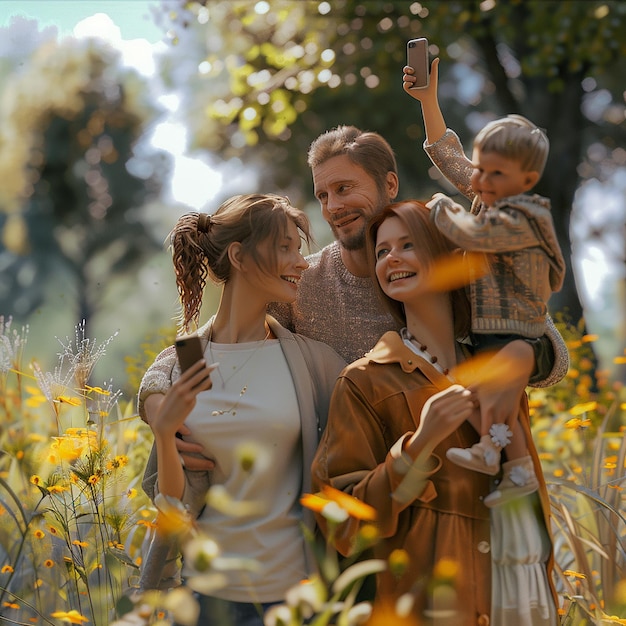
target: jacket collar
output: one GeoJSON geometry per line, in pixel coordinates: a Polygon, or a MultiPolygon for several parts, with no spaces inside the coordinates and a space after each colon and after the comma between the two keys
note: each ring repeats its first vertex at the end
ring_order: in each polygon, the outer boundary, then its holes
{"type": "Polygon", "coordinates": [[[416,354],[406,346],[398,332],[394,331],[388,331],[381,338],[373,349],[363,357],[368,361],[383,364],[398,363],[405,373],[411,373],[418,370],[432,382],[438,386],[446,387],[451,384],[451,380],[446,376],[440,372],[429,362],[416,354]]]}

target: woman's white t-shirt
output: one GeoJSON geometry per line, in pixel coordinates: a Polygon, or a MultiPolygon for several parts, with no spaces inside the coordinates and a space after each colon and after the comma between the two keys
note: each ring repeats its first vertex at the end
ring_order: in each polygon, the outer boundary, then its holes
{"type": "MultiPolygon", "coordinates": [[[[259,569],[253,572],[235,570],[223,572],[228,580],[227,585],[211,594],[227,600],[246,602],[271,602],[283,599],[287,589],[306,577],[304,540],[301,529],[301,506],[299,502],[303,474],[300,413],[291,374],[278,340],[268,340],[258,342],[227,344],[209,343],[205,352],[206,363],[219,362],[219,370],[211,373],[213,388],[197,395],[197,404],[185,422],[193,433],[188,439],[199,443],[205,448],[205,455],[215,461],[211,484],[224,486],[229,497],[238,502],[262,503],[262,510],[256,514],[240,517],[221,512],[207,505],[198,520],[199,528],[217,541],[223,556],[244,557],[258,561],[259,569]],[[237,457],[237,449],[248,443],[261,452],[256,469],[246,472],[237,457]]],[[[188,567],[183,567],[183,575],[191,574],[188,567]]]]}

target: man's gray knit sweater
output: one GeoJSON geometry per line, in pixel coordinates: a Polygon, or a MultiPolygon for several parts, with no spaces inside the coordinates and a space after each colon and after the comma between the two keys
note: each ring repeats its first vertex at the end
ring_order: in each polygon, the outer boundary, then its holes
{"type": "Polygon", "coordinates": [[[268,311],[284,326],[292,331],[330,345],[348,364],[359,358],[372,349],[381,336],[389,330],[398,329],[398,325],[384,308],[377,295],[371,277],[355,277],[346,268],[341,260],[339,243],[333,242],[318,252],[307,257],[309,268],[302,274],[296,302],[292,305],[282,304],[271,304],[268,311]]]}

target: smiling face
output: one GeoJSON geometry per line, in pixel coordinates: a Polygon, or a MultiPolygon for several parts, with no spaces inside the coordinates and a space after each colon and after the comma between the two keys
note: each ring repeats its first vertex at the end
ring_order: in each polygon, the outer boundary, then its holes
{"type": "Polygon", "coordinates": [[[302,240],[298,229],[295,223],[289,218],[284,234],[274,242],[271,237],[258,244],[257,251],[263,262],[263,268],[248,254],[244,261],[247,279],[253,291],[257,293],[267,302],[283,302],[290,303],[295,301],[298,286],[302,273],[309,265],[301,253],[302,240]]]}
{"type": "Polygon", "coordinates": [[[539,172],[523,171],[520,161],[506,158],[495,152],[484,152],[476,147],[473,152],[472,162],[474,167],[470,180],[472,189],[480,199],[485,206],[490,207],[497,201],[507,197],[527,192],[535,185],[539,177],[539,172]]]}
{"type": "Polygon", "coordinates": [[[342,247],[348,250],[359,250],[365,247],[365,230],[369,218],[380,211],[394,196],[381,194],[373,178],[360,166],[352,162],[347,155],[340,155],[331,158],[313,168],[314,193],[320,203],[323,217],[329,225],[335,237],[342,247]]]}
{"type": "Polygon", "coordinates": [[[377,232],[375,250],[375,268],[376,276],[383,292],[391,299],[401,302],[406,302],[423,292],[424,279],[428,272],[428,265],[420,258],[413,240],[402,221],[397,217],[390,217],[380,224],[377,232]]]}

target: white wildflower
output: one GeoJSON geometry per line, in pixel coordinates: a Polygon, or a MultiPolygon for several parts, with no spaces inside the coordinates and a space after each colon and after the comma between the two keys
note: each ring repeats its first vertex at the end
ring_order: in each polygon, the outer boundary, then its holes
{"type": "Polygon", "coordinates": [[[0,315],[0,372],[7,372],[18,367],[21,360],[23,349],[27,338],[29,327],[23,325],[21,332],[11,329],[12,319],[11,317],[6,318],[0,315]]]}

